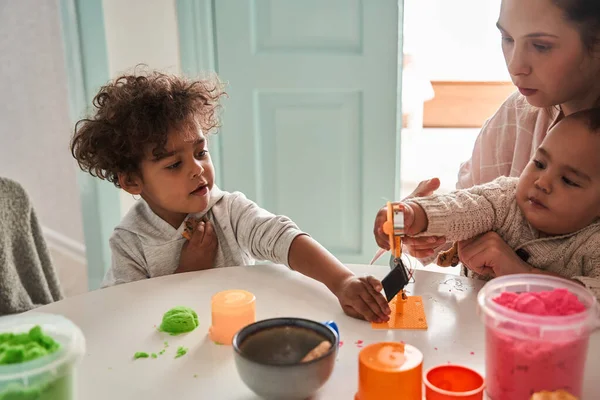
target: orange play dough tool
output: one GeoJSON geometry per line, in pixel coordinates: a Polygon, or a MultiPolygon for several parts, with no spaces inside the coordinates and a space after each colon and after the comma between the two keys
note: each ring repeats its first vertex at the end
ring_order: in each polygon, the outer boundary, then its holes
{"type": "Polygon", "coordinates": [[[383,232],[389,236],[390,249],[393,254],[395,258],[400,258],[402,254],[401,239],[399,232],[394,232],[394,211],[401,212],[402,210],[400,206],[392,204],[391,202],[387,202],[387,218],[386,222],[382,225],[383,232]]]}
{"type": "Polygon", "coordinates": [[[376,400],[392,398],[407,400],[422,400],[422,368],[423,356],[421,352],[413,346],[395,342],[383,342],[370,345],[361,350],[359,357],[359,382],[355,400],[376,400]]]}
{"type": "Polygon", "coordinates": [[[407,296],[406,300],[402,300],[401,296],[396,296],[389,304],[391,311],[389,321],[381,323],[372,323],[372,329],[421,329],[426,330],[428,327],[421,296],[407,296]]]}
{"type": "MultiPolygon", "coordinates": [[[[391,312],[389,321],[381,323],[372,323],[372,329],[427,329],[428,327],[421,296],[406,296],[405,291],[401,290],[389,304],[391,312]]],[[[403,211],[402,206],[388,202],[387,205],[387,220],[383,225],[383,231],[389,236],[390,244],[390,249],[396,264],[395,268],[405,268],[401,261],[402,251],[402,245],[401,238],[404,232],[404,228],[403,211]],[[398,217],[398,221],[394,220],[398,217]]]]}
{"type": "Polygon", "coordinates": [[[242,290],[227,290],[218,293],[213,296],[211,301],[212,317],[212,324],[209,330],[209,335],[212,341],[221,344],[232,344],[233,337],[240,329],[256,321],[255,301],[255,297],[252,293],[242,290]]]}

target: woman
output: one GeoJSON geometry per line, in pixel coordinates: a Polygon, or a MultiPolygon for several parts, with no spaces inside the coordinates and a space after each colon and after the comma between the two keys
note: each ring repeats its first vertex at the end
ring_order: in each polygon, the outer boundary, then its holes
{"type": "MultiPolygon", "coordinates": [[[[500,176],[519,176],[550,128],[564,116],[597,105],[600,98],[600,0],[502,0],[499,19],[497,25],[502,37],[502,47],[507,67],[518,92],[510,96],[494,115],[484,125],[476,141],[471,159],[461,165],[456,188],[465,188],[490,181],[500,176]]],[[[459,244],[459,254],[462,264],[474,272],[481,272],[484,267],[492,268],[497,276],[513,273],[527,272],[531,269],[496,233],[492,232],[459,244]]],[[[432,261],[436,253],[445,243],[445,238],[406,238],[404,242],[410,254],[418,258],[425,264],[432,261]]],[[[382,208],[376,216],[374,232],[378,246],[389,249],[388,237],[382,232],[381,226],[387,215],[382,208]]],[[[410,197],[429,195],[439,187],[439,179],[421,182],[410,197]]]]}

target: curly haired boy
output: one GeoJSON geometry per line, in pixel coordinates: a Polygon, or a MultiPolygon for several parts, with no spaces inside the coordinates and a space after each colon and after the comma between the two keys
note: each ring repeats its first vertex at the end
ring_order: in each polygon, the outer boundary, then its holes
{"type": "Polygon", "coordinates": [[[302,231],[288,217],[275,215],[263,209],[240,193],[222,191],[214,183],[215,170],[209,152],[210,134],[219,126],[218,115],[219,101],[224,92],[218,80],[191,80],[158,72],[122,76],[101,88],[93,102],[95,108],[93,116],[77,122],[71,144],[72,154],[82,169],[99,178],[107,180],[127,192],[141,197],[115,229],[110,239],[112,264],[104,279],[104,287],[163,275],[231,266],[250,265],[257,260],[266,260],[285,265],[326,285],[338,299],[344,311],[350,316],[380,322],[388,320],[389,308],[381,292],[381,283],[373,277],[357,277],[323,247],[302,231]],[[183,235],[187,226],[193,229],[188,241],[183,235]]]}

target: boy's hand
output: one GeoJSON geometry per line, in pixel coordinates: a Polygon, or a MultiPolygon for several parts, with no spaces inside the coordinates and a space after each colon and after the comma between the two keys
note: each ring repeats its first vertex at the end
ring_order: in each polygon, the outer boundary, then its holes
{"type": "Polygon", "coordinates": [[[190,239],[183,246],[181,253],[179,265],[175,273],[189,272],[209,269],[213,267],[217,252],[218,244],[217,238],[213,224],[209,221],[201,221],[197,226],[190,239]]]}
{"type": "Polygon", "coordinates": [[[334,294],[336,295],[344,312],[348,315],[355,318],[364,319],[370,322],[382,322],[390,320],[388,316],[391,311],[385,297],[381,294],[382,286],[379,280],[371,276],[361,277],[351,276],[342,282],[334,294]]]}
{"type": "MultiPolygon", "coordinates": [[[[403,208],[405,232],[407,236],[417,235],[427,229],[427,217],[423,209],[418,204],[407,201],[400,203],[392,203],[395,205],[399,205],[403,208]]],[[[374,227],[374,232],[376,241],[379,247],[388,250],[390,249],[389,240],[389,236],[383,230],[383,226],[387,219],[387,207],[383,207],[379,211],[376,217],[374,227]]]]}

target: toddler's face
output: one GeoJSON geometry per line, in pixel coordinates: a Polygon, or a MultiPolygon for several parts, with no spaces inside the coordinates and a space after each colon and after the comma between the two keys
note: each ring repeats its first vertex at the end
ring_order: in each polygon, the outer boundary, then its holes
{"type": "Polygon", "coordinates": [[[583,228],[600,216],[600,133],[590,132],[586,124],[582,121],[567,118],[552,128],[521,175],[517,189],[517,203],[531,225],[538,230],[546,234],[557,235],[571,233],[583,228]]]}
{"type": "Polygon", "coordinates": [[[180,225],[187,214],[201,212],[208,206],[211,190],[214,184],[214,168],[208,150],[207,139],[201,130],[183,134],[177,131],[170,133],[165,148],[165,152],[158,157],[153,155],[149,148],[147,156],[141,164],[142,182],[142,190],[141,195],[155,213],[176,228],[180,225]]]}

